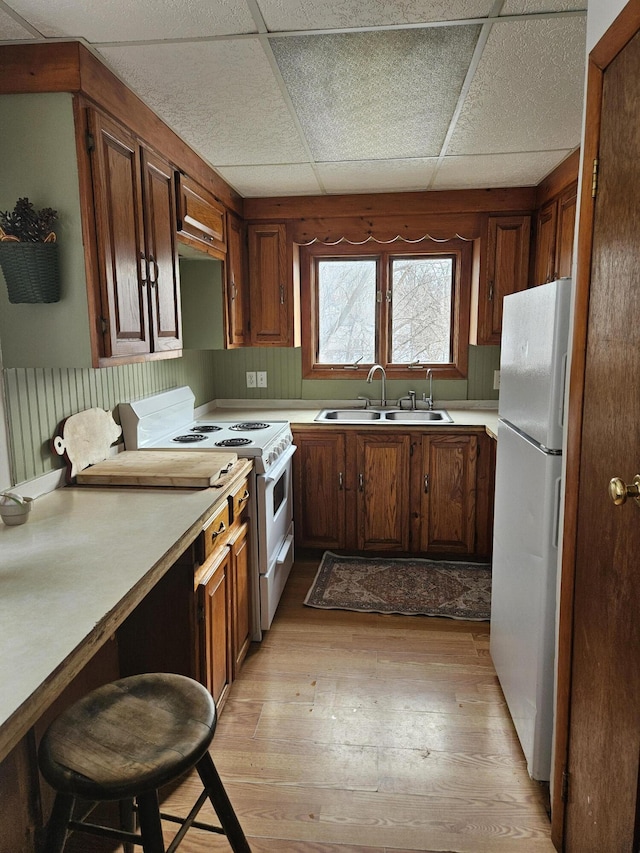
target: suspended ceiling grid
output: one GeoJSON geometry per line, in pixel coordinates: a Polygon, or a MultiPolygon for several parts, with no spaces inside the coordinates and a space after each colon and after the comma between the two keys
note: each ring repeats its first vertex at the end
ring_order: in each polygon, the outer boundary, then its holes
{"type": "Polygon", "coordinates": [[[103,0],[93,4],[83,0],[0,0],[0,42],[79,38],[244,197],[505,187],[536,185],[579,145],[583,102],[586,24],[586,0],[300,0],[103,0]]]}

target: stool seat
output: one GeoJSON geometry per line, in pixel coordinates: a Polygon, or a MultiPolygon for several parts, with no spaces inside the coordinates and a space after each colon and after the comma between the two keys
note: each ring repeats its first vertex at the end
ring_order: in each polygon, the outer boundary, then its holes
{"type": "Polygon", "coordinates": [[[38,757],[42,775],[57,793],[45,840],[45,853],[62,853],[69,829],[123,841],[126,852],[141,843],[144,853],[165,853],[161,818],[183,824],[170,849],[174,850],[191,825],[226,835],[234,853],[251,853],[248,844],[208,751],[216,726],[216,706],[205,686],[185,676],[166,673],[149,673],[121,679],[96,689],[70,707],[49,726],[40,744],[38,757]],[[160,814],[157,790],[195,767],[203,784],[203,792],[186,819],[160,814]],[[121,829],[92,824],[73,816],[77,799],[89,802],[120,801],[121,829]],[[209,799],[220,821],[220,827],[197,823],[195,819],[205,800],[209,799]],[[134,832],[134,803],[141,833],[134,832]]]}

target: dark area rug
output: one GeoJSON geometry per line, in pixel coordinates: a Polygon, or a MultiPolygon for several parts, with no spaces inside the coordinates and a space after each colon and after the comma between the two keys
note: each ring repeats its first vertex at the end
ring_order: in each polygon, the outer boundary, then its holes
{"type": "Polygon", "coordinates": [[[393,614],[434,616],[476,621],[489,621],[491,596],[491,566],[487,564],[429,560],[414,558],[377,558],[341,556],[327,550],[324,555],[313,583],[303,603],[309,607],[393,614]]]}

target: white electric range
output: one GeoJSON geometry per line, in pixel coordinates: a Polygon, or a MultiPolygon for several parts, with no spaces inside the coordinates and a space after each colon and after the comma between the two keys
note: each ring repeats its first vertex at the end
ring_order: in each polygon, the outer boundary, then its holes
{"type": "Polygon", "coordinates": [[[182,449],[187,450],[229,450],[244,458],[253,458],[253,466],[250,510],[253,571],[252,606],[252,638],[257,641],[270,626],[293,563],[294,549],[292,481],[292,458],[296,450],[288,422],[217,418],[196,418],[194,410],[195,396],[188,385],[118,405],[126,450],[182,449]]]}

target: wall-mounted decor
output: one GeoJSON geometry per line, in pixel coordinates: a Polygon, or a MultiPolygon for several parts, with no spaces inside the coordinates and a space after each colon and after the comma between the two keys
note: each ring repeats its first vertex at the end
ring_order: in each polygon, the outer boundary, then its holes
{"type": "Polygon", "coordinates": [[[27,197],[18,199],[13,211],[0,211],[0,263],[7,287],[10,303],[48,303],[60,301],[60,283],[57,241],[52,228],[58,212],[50,208],[36,210],[27,197]]]}

